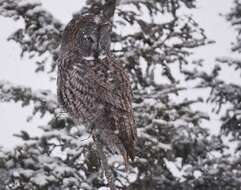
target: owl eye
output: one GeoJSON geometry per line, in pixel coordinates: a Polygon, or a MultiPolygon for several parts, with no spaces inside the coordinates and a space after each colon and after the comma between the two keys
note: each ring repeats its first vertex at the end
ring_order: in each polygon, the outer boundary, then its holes
{"type": "Polygon", "coordinates": [[[90,41],[88,42],[94,43],[94,37],[93,36],[89,36],[85,35],[84,38],[84,39],[90,41]]]}
{"type": "Polygon", "coordinates": [[[94,38],[92,36],[88,36],[88,40],[93,43],[94,43],[94,38]]]}

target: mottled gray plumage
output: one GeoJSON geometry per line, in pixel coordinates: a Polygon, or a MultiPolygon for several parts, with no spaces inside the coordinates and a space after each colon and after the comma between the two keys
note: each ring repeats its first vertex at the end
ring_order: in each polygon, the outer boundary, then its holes
{"type": "Polygon", "coordinates": [[[58,64],[58,74],[57,87],[58,101],[67,112],[72,116],[75,121],[87,123],[92,126],[95,131],[98,131],[98,137],[108,149],[117,150],[121,153],[127,163],[128,157],[134,160],[134,147],[136,139],[136,131],[132,107],[132,95],[130,83],[126,72],[112,57],[110,51],[110,44],[111,22],[99,16],[93,15],[77,16],[72,19],[65,29],[63,36],[58,64]]]}

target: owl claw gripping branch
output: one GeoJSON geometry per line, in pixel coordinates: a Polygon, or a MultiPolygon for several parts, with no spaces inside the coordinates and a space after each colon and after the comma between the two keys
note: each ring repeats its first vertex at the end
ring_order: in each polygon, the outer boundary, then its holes
{"type": "Polygon", "coordinates": [[[112,56],[110,50],[112,21],[103,16],[89,13],[89,14],[78,16],[72,19],[66,27],[63,34],[59,59],[58,62],[58,74],[57,87],[58,102],[69,115],[76,121],[93,125],[93,129],[98,135],[99,140],[103,145],[109,149],[118,151],[123,157],[127,168],[128,162],[128,158],[134,159],[135,155],[134,149],[137,136],[132,107],[132,93],[130,83],[126,72],[121,65],[116,62],[112,56]]]}

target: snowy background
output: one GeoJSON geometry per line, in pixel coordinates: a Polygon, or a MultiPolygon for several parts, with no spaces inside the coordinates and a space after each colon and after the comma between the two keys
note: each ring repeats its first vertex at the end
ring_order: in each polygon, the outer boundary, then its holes
{"type": "MultiPolygon", "coordinates": [[[[212,40],[216,42],[211,44],[193,49],[193,55],[188,58],[191,62],[193,60],[204,59],[204,68],[209,74],[217,62],[214,60],[218,57],[224,57],[229,56],[236,57],[236,55],[230,51],[231,47],[231,42],[235,41],[235,31],[225,19],[224,15],[230,12],[233,0],[199,0],[197,5],[197,9],[190,10],[184,9],[183,13],[188,15],[192,14],[194,18],[205,31],[205,33],[209,40],[212,40]]],[[[4,80],[13,82],[15,84],[28,86],[37,91],[43,89],[51,89],[54,93],[56,90],[56,86],[55,82],[49,80],[49,77],[43,72],[36,74],[35,71],[36,67],[32,64],[33,60],[31,60],[27,57],[19,58],[21,50],[17,44],[12,41],[8,43],[7,39],[13,32],[24,24],[21,19],[17,22],[6,18],[0,17],[1,32],[0,37],[1,42],[0,46],[1,52],[1,62],[2,66],[0,72],[0,78],[4,80]]],[[[2,128],[0,135],[0,145],[10,149],[20,142],[19,138],[14,138],[13,134],[17,133],[21,130],[25,130],[29,132],[33,135],[38,135],[43,132],[36,127],[44,124],[51,119],[45,114],[44,119],[36,117],[30,122],[27,122],[26,118],[31,115],[32,109],[30,105],[24,108],[21,107],[20,103],[0,103],[0,117],[2,128]]],[[[66,1],[48,0],[42,0],[43,6],[46,10],[50,11],[55,17],[65,24],[71,19],[73,13],[81,9],[81,8],[85,3],[85,1],[73,0],[66,1]]],[[[220,124],[219,117],[224,113],[214,114],[211,110],[213,106],[209,103],[198,103],[194,105],[193,109],[199,110],[211,116],[210,121],[205,121],[202,126],[206,126],[209,130],[211,134],[218,134],[220,124]]],[[[185,97],[192,100],[200,96],[203,97],[207,97],[209,93],[208,89],[192,89],[192,86],[188,86],[188,91],[181,92],[177,98],[175,95],[175,102],[182,102],[185,97]]],[[[227,83],[232,82],[240,85],[240,78],[229,66],[222,65],[221,78],[227,83]]],[[[173,175],[179,179],[182,179],[183,175],[182,171],[179,171],[174,165],[165,158],[163,159],[173,175]]],[[[164,83],[164,79],[160,77],[158,82],[164,83]]],[[[194,175],[195,177],[199,177],[200,173],[199,171],[199,175],[194,175]]],[[[174,74],[175,78],[180,78],[174,74]]],[[[182,163],[177,160],[177,164],[182,163]]],[[[52,73],[51,76],[56,77],[52,73]]],[[[187,84],[191,85],[191,82],[187,84]]]]}
{"type": "MultiPolygon", "coordinates": [[[[196,48],[191,58],[196,59],[200,58],[205,59],[206,67],[207,70],[212,68],[215,63],[215,57],[230,55],[230,43],[235,40],[234,30],[221,14],[225,14],[229,12],[232,4],[232,0],[203,0],[198,2],[197,9],[194,9],[191,13],[197,22],[204,28],[209,39],[216,41],[216,43],[202,47],[196,48]]],[[[46,77],[44,73],[34,74],[34,65],[26,58],[19,59],[20,49],[13,41],[9,42],[6,40],[8,36],[18,28],[24,24],[20,21],[16,22],[9,18],[0,17],[1,34],[0,35],[0,51],[1,65],[0,75],[1,79],[7,80],[22,85],[29,86],[36,90],[41,89],[51,89],[55,90],[56,88],[55,82],[50,82],[48,77],[46,77]]],[[[25,120],[31,113],[31,107],[21,108],[21,104],[9,103],[1,103],[0,106],[1,131],[0,136],[0,145],[10,148],[21,141],[13,136],[13,134],[24,128],[27,131],[31,131],[31,134],[38,134],[40,131],[35,126],[41,125],[46,120],[42,119],[41,120],[33,119],[30,123],[25,120]]],[[[67,23],[71,18],[73,13],[79,10],[85,3],[85,1],[73,0],[68,1],[48,0],[41,0],[44,7],[48,10],[58,19],[65,23],[67,23]]],[[[231,81],[233,82],[238,81],[238,76],[233,75],[232,71],[227,69],[222,73],[222,77],[224,77],[227,82],[231,81]]],[[[214,127],[210,130],[215,133],[218,124],[214,115],[211,121],[214,127]]],[[[212,110],[207,106],[203,106],[198,108],[209,113],[212,110]]],[[[190,96],[196,96],[200,93],[207,93],[199,91],[194,91],[192,95],[188,94],[190,96]]],[[[190,11],[186,13],[190,15],[190,11]]]]}

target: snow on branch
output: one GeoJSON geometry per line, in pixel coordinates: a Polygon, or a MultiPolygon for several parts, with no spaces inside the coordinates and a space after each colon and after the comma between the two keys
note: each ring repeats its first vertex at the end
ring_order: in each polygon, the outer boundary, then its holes
{"type": "Polygon", "coordinates": [[[7,81],[0,81],[0,102],[8,102],[12,101],[17,102],[21,102],[21,106],[26,106],[30,104],[32,101],[34,104],[34,114],[38,112],[39,112],[43,115],[47,112],[57,115],[56,109],[58,108],[56,97],[54,94],[53,94],[48,90],[44,90],[34,91],[30,88],[18,85],[15,85],[7,81]]]}
{"type": "Polygon", "coordinates": [[[235,71],[236,70],[240,69],[238,70],[241,70],[241,59],[237,59],[229,57],[220,57],[215,60],[218,61],[218,62],[228,64],[230,66],[234,66],[235,71]]]}
{"type": "MultiPolygon", "coordinates": [[[[117,5],[128,4],[134,3],[132,4],[138,3],[149,4],[154,3],[158,4],[159,3],[163,5],[167,5],[176,7],[175,4],[176,2],[177,4],[180,2],[176,1],[175,2],[173,1],[168,1],[152,0],[117,0],[117,5]]],[[[182,1],[186,6],[190,8],[194,8],[195,6],[194,4],[195,0],[182,0],[182,1]]]]}
{"type": "Polygon", "coordinates": [[[241,29],[240,25],[241,23],[241,5],[240,0],[234,0],[233,2],[233,6],[231,10],[230,9],[230,13],[226,15],[226,18],[229,23],[230,21],[230,23],[236,31],[237,33],[236,42],[232,44],[232,51],[236,52],[241,53],[241,39],[240,35],[241,29]]]}
{"type": "MultiPolygon", "coordinates": [[[[57,58],[57,54],[58,50],[59,42],[61,38],[61,32],[63,29],[62,23],[54,18],[49,12],[42,8],[41,3],[35,1],[17,0],[10,0],[6,1],[4,0],[0,0],[0,14],[1,16],[13,18],[15,21],[20,19],[24,21],[24,26],[16,31],[10,36],[9,36],[8,40],[13,40],[21,46],[22,51],[21,55],[23,56],[25,53],[29,53],[30,57],[44,55],[42,54],[48,53],[52,55],[54,62],[57,58]]],[[[55,64],[53,62],[51,70],[55,69],[55,64]]],[[[43,71],[43,63],[39,66],[43,71]]],[[[42,60],[45,61],[46,57],[42,60]]]]}

